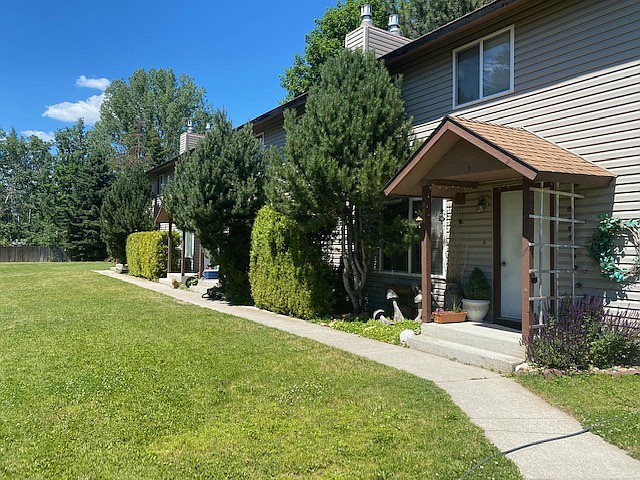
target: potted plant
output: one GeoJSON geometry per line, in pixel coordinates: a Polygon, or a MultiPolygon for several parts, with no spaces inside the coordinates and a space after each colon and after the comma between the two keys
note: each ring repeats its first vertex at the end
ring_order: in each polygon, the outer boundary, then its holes
{"type": "Polygon", "coordinates": [[[449,310],[439,309],[433,312],[432,316],[435,323],[443,324],[448,323],[453,323],[464,322],[466,318],[467,313],[462,307],[460,303],[452,304],[449,310]]]}
{"type": "Polygon", "coordinates": [[[467,312],[467,316],[470,321],[482,321],[486,316],[489,310],[491,290],[489,284],[485,275],[479,267],[475,266],[470,275],[468,281],[464,287],[464,297],[462,301],[464,308],[467,312]]]}

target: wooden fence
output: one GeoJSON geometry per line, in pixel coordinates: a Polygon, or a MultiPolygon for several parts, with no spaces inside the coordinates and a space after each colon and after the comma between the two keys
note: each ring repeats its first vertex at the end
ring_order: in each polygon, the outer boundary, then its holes
{"type": "Polygon", "coordinates": [[[70,260],[66,252],[60,247],[23,246],[8,247],[0,247],[0,262],[66,262],[70,260]]]}

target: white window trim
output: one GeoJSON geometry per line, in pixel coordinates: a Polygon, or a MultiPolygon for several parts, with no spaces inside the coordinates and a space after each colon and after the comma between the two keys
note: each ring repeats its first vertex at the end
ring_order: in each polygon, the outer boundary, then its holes
{"type": "MultiPolygon", "coordinates": [[[[448,264],[447,260],[449,232],[447,225],[449,218],[445,216],[444,224],[443,237],[444,248],[443,253],[443,274],[431,274],[431,278],[442,279],[446,278],[448,264]]],[[[382,269],[383,263],[383,254],[382,249],[379,249],[378,254],[378,273],[399,276],[414,278],[421,278],[422,272],[411,272],[391,270],[386,270],[382,269]]],[[[408,220],[412,220],[413,204],[417,202],[422,203],[422,197],[409,197],[409,207],[407,213],[408,220]]],[[[412,263],[413,247],[408,248],[408,267],[410,270],[412,263]]],[[[446,215],[448,199],[443,199],[443,209],[446,215]]]]}
{"type": "Polygon", "coordinates": [[[260,143],[263,147],[265,144],[265,136],[264,132],[258,133],[255,137],[260,143]]]}
{"type": "Polygon", "coordinates": [[[470,106],[477,103],[505,95],[513,93],[514,89],[514,48],[515,44],[514,39],[514,24],[461,46],[453,50],[452,54],[453,74],[453,79],[452,104],[454,109],[463,106],[470,106]],[[482,96],[483,90],[483,46],[485,41],[509,31],[510,33],[510,86],[508,90],[500,92],[487,96],[482,96]],[[457,53],[464,50],[479,44],[479,98],[465,103],[458,104],[457,101],[457,53]]]}

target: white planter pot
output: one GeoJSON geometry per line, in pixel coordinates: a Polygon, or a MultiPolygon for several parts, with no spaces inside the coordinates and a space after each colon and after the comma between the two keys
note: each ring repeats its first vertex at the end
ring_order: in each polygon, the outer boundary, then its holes
{"type": "Polygon", "coordinates": [[[490,302],[489,300],[475,300],[467,299],[463,298],[462,301],[464,310],[467,312],[467,319],[470,321],[481,322],[486,316],[489,310],[490,302]]]}

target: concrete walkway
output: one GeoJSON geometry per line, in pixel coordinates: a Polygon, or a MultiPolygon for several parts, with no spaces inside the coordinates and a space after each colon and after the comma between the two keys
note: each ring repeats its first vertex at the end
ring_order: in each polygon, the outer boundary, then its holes
{"type": "MultiPolygon", "coordinates": [[[[548,404],[512,380],[490,371],[462,364],[429,354],[380,342],[251,307],[231,306],[223,302],[202,299],[199,294],[108,271],[100,271],[99,273],[209,309],[230,314],[316,341],[407,372],[433,382],[448,393],[456,404],[478,425],[483,429],[488,439],[502,451],[539,440],[580,431],[582,427],[575,419],[548,404]]],[[[640,462],[593,434],[585,434],[524,449],[507,456],[515,462],[526,479],[598,479],[640,479],[640,462]]],[[[481,472],[476,472],[470,479],[481,479],[481,472]]]]}

